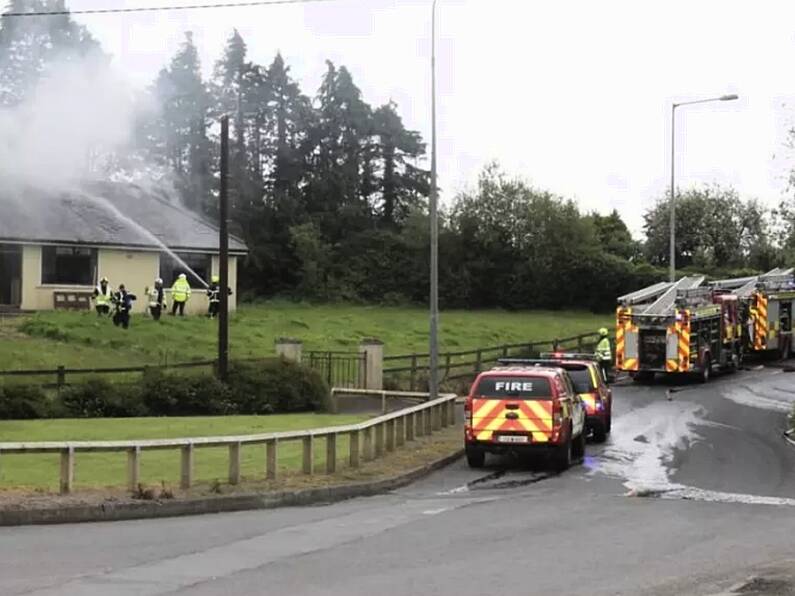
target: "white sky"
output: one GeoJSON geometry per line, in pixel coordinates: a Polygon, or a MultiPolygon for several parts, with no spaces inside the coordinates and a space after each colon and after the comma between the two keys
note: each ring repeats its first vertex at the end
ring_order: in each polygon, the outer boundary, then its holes
{"type": "MultiPolygon", "coordinates": [[[[738,92],[740,101],[679,108],[677,112],[677,186],[713,181],[736,186],[743,194],[775,205],[787,190],[786,175],[795,155],[785,148],[786,131],[795,119],[795,77],[788,76],[795,53],[795,2],[731,0],[602,0],[439,0],[439,137],[440,183],[446,200],[476,177],[482,164],[497,158],[509,173],[520,175],[537,185],[577,200],[583,209],[605,211],[617,207],[635,233],[640,232],[643,211],[664,193],[670,174],[670,102],[738,92]]],[[[177,50],[185,30],[192,30],[208,73],[234,26],[247,40],[251,60],[267,65],[280,49],[306,94],[315,95],[326,58],[349,67],[366,100],[374,106],[395,99],[407,125],[430,139],[430,0],[340,0],[331,4],[181,11],[167,13],[80,17],[134,83],[146,86],[177,50]]],[[[71,9],[190,4],[194,0],[69,0],[71,9]]]]}

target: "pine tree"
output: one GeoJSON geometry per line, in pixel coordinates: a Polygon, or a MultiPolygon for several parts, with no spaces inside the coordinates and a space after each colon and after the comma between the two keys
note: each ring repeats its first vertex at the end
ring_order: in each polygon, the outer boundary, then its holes
{"type": "Polygon", "coordinates": [[[381,163],[381,177],[378,184],[381,195],[379,210],[382,220],[386,225],[395,226],[403,222],[413,208],[419,204],[423,196],[427,196],[430,189],[428,173],[417,166],[417,160],[425,154],[425,146],[418,132],[406,130],[398,113],[396,104],[391,102],[377,109],[374,114],[374,132],[377,136],[381,163]]]}
{"type": "Polygon", "coordinates": [[[211,213],[211,193],[213,188],[211,166],[211,144],[207,135],[209,112],[209,95],[201,76],[199,57],[190,32],[185,34],[185,41],[167,68],[161,70],[152,91],[160,111],[159,119],[151,124],[148,139],[151,154],[158,162],[166,164],[174,173],[185,204],[191,208],[211,213]]]}

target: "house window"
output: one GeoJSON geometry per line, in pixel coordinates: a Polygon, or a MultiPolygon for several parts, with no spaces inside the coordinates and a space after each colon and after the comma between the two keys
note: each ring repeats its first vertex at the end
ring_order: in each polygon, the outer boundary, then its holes
{"type": "Polygon", "coordinates": [[[94,285],[97,262],[97,253],[96,249],[81,247],[55,246],[42,246],[42,284],[90,286],[94,285]]]}
{"type": "Polygon", "coordinates": [[[165,287],[170,288],[173,283],[181,273],[185,273],[192,288],[204,288],[203,284],[191,272],[191,270],[203,280],[209,282],[211,271],[212,255],[191,253],[175,253],[182,263],[167,253],[161,253],[160,258],[160,273],[159,277],[163,279],[165,287]]]}

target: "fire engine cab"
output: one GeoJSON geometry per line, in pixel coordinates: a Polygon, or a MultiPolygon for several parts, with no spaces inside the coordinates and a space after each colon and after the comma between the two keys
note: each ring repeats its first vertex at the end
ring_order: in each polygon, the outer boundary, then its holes
{"type": "Polygon", "coordinates": [[[576,460],[584,456],[585,448],[586,408],[568,373],[561,368],[545,367],[521,364],[498,367],[480,374],[473,383],[465,403],[465,450],[469,465],[474,468],[483,467],[487,453],[522,453],[544,451],[551,457],[553,466],[560,471],[566,469],[576,460]]]}

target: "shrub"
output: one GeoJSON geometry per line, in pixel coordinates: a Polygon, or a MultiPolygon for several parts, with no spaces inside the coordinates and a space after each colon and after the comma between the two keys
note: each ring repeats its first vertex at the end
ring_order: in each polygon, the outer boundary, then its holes
{"type": "Polygon", "coordinates": [[[22,323],[19,328],[25,334],[36,337],[41,337],[58,341],[67,341],[71,338],[70,334],[55,323],[40,319],[34,317],[22,323]]]}
{"type": "Polygon", "coordinates": [[[55,413],[59,416],[83,418],[106,417],[129,417],[144,416],[148,414],[148,410],[142,399],[142,393],[138,387],[121,384],[114,384],[105,379],[99,378],[92,378],[82,384],[68,387],[62,390],[56,401],[55,413]]]}
{"type": "Polygon", "coordinates": [[[0,387],[0,419],[34,419],[47,417],[50,410],[49,401],[41,388],[29,385],[8,385],[0,387]]]}
{"type": "Polygon", "coordinates": [[[229,384],[234,400],[240,408],[240,413],[251,414],[267,414],[277,412],[298,412],[318,410],[327,410],[329,405],[329,389],[317,371],[285,360],[280,359],[249,363],[234,363],[230,369],[229,384]]]}
{"type": "Polygon", "coordinates": [[[233,401],[230,389],[211,375],[189,376],[182,376],[157,370],[147,371],[141,386],[142,400],[150,415],[163,416],[230,414],[237,413],[238,407],[233,401]]]}

